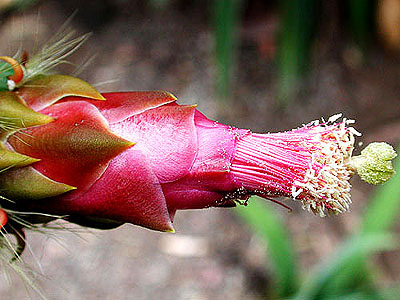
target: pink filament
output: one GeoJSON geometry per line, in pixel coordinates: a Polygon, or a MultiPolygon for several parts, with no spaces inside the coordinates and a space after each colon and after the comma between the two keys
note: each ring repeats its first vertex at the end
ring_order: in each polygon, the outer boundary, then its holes
{"type": "Polygon", "coordinates": [[[238,141],[235,155],[231,166],[231,170],[234,175],[236,180],[246,189],[252,191],[260,191],[272,196],[279,195],[292,197],[292,190],[295,181],[302,182],[307,171],[311,169],[317,175],[323,166],[315,160],[318,156],[316,156],[315,150],[319,150],[317,143],[321,141],[315,139],[315,133],[310,132],[313,127],[306,127],[288,132],[269,134],[249,134],[241,137],[238,141]]]}

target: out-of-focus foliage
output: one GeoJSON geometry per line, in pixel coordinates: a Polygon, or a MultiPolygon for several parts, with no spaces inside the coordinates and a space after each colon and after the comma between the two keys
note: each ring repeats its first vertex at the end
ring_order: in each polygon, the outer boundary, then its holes
{"type": "Polygon", "coordinates": [[[23,10],[39,1],[40,0],[1,0],[0,3],[0,14],[3,13],[13,10],[23,10]]]}
{"type": "Polygon", "coordinates": [[[292,1],[281,1],[280,5],[281,17],[281,23],[278,50],[277,54],[278,58],[278,101],[283,105],[287,105],[299,85],[299,80],[306,70],[309,63],[310,48],[313,34],[315,34],[315,29],[316,5],[318,1],[314,0],[296,0],[292,1]]]}
{"type": "Polygon", "coordinates": [[[223,102],[226,102],[231,95],[231,89],[234,69],[235,53],[237,38],[237,29],[239,21],[239,12],[241,0],[220,0],[218,1],[214,1],[213,8],[213,18],[215,42],[215,59],[217,75],[217,98],[223,102]]]}
{"type": "Polygon", "coordinates": [[[298,275],[297,264],[295,256],[295,251],[291,242],[291,240],[282,222],[272,209],[261,198],[253,197],[258,199],[252,199],[246,207],[237,207],[236,211],[240,217],[248,223],[254,231],[258,233],[266,242],[268,245],[268,254],[274,269],[276,290],[274,292],[275,296],[286,297],[292,295],[297,290],[299,280],[298,275]]]}
{"type": "MultiPolygon", "coordinates": [[[[345,31],[344,36],[348,37],[347,42],[350,47],[355,47],[362,51],[367,52],[369,47],[375,40],[379,40],[389,50],[396,51],[400,50],[400,2],[396,0],[365,0],[343,1],[293,0],[283,0],[281,1],[268,1],[271,12],[278,14],[278,30],[277,35],[274,39],[276,44],[276,53],[277,104],[285,107],[295,98],[304,82],[310,65],[310,57],[317,38],[322,36],[326,37],[330,33],[321,31],[320,24],[323,18],[331,18],[331,15],[326,15],[326,11],[335,11],[334,19],[343,19],[342,23],[337,20],[337,30],[345,31]]],[[[222,1],[214,0],[214,33],[216,42],[215,46],[218,90],[219,95],[231,93],[234,88],[232,77],[232,71],[237,63],[235,59],[235,46],[240,43],[235,40],[241,19],[242,13],[252,1],[241,0],[241,5],[236,5],[240,0],[230,1],[222,1]]]]}
{"type": "Polygon", "coordinates": [[[371,30],[373,30],[374,8],[374,1],[370,0],[353,0],[351,1],[347,1],[348,13],[348,26],[351,33],[356,43],[362,48],[366,48],[368,43],[371,39],[371,30]]]}
{"type": "MultiPolygon", "coordinates": [[[[271,295],[298,300],[327,299],[398,299],[400,292],[399,288],[393,287],[383,289],[378,287],[376,275],[380,273],[378,266],[371,266],[369,262],[372,254],[382,251],[397,249],[399,245],[398,240],[391,232],[391,227],[397,222],[397,217],[400,212],[400,175],[396,174],[387,184],[378,187],[362,218],[361,228],[341,244],[336,251],[324,261],[316,265],[311,275],[307,275],[303,281],[299,281],[295,251],[284,226],[274,213],[270,205],[260,202],[259,199],[252,199],[247,207],[238,209],[238,215],[256,231],[267,242],[269,259],[274,267],[274,272],[276,277],[275,286],[270,290],[271,295]]],[[[400,173],[400,159],[395,160],[395,169],[400,173]]]]}

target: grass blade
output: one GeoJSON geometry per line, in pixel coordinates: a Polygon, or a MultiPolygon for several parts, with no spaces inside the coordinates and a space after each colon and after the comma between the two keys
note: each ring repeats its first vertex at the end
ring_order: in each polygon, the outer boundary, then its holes
{"type": "Polygon", "coordinates": [[[357,268],[358,257],[367,257],[374,253],[386,250],[391,250],[397,247],[398,245],[393,235],[385,233],[370,233],[356,236],[350,239],[338,250],[334,256],[329,258],[328,262],[321,264],[316,270],[314,274],[301,289],[295,300],[305,299],[310,300],[317,299],[321,299],[323,295],[330,294],[334,294],[345,291],[343,290],[332,286],[336,281],[337,276],[344,270],[351,271],[357,275],[357,268]]]}
{"type": "Polygon", "coordinates": [[[258,197],[254,197],[249,201],[249,205],[245,207],[237,207],[235,210],[240,217],[245,221],[267,242],[268,248],[268,253],[275,272],[277,296],[284,297],[292,295],[296,290],[298,286],[297,266],[295,260],[295,256],[293,247],[290,238],[276,212],[271,206],[262,199],[258,197]]]}

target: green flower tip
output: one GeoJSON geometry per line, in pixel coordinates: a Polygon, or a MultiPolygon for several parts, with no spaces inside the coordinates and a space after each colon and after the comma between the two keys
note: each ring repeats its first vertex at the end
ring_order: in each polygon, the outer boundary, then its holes
{"type": "Polygon", "coordinates": [[[384,183],[390,179],[395,173],[392,161],[397,155],[396,151],[394,150],[392,146],[384,142],[376,142],[369,144],[366,148],[362,150],[359,156],[352,157],[351,162],[351,167],[356,170],[361,179],[366,182],[372,184],[380,184],[384,183]]]}

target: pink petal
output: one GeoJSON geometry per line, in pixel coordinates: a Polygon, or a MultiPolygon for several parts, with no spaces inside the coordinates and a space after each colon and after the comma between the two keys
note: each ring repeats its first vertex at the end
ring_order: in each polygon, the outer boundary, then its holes
{"type": "Polygon", "coordinates": [[[196,130],[194,124],[194,118],[195,106],[188,106],[166,105],[154,109],[150,109],[138,115],[132,116],[118,123],[110,125],[111,130],[126,139],[136,141],[135,149],[139,150],[147,157],[154,172],[161,182],[165,182],[174,181],[188,174],[197,153],[197,143],[196,130]]]}
{"type": "Polygon", "coordinates": [[[78,190],[56,200],[49,201],[49,206],[54,208],[59,212],[63,213],[97,217],[127,222],[147,227],[152,229],[164,231],[173,231],[172,224],[168,213],[165,199],[158,180],[154,173],[153,173],[145,156],[135,149],[131,148],[121,154],[110,162],[109,166],[102,176],[88,191],[84,192],[78,190]]]}
{"type": "Polygon", "coordinates": [[[198,111],[195,112],[195,124],[197,131],[198,145],[198,152],[189,174],[182,178],[176,181],[162,184],[169,210],[173,211],[177,209],[200,208],[215,206],[233,205],[229,197],[225,197],[227,193],[232,192],[238,189],[241,186],[235,182],[230,171],[231,162],[236,145],[237,138],[241,135],[247,133],[247,131],[224,125],[208,119],[198,111]]]}

